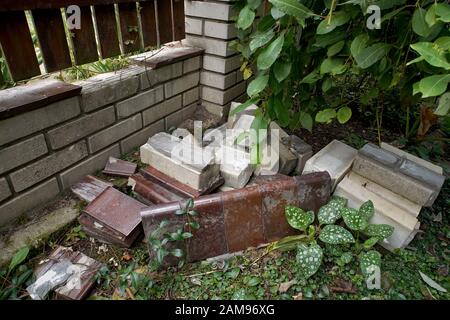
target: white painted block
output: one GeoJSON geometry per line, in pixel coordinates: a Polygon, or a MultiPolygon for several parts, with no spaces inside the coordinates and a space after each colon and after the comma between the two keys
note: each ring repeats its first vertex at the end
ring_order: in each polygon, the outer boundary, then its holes
{"type": "Polygon", "coordinates": [[[228,118],[228,128],[233,128],[237,119],[242,115],[244,114],[252,116],[254,116],[255,112],[258,108],[257,106],[253,104],[244,110],[236,114],[231,115],[231,112],[241,105],[241,103],[235,102],[231,102],[230,111],[228,118]]]}
{"type": "Polygon", "coordinates": [[[254,165],[250,164],[250,154],[237,148],[228,146],[223,146],[217,150],[216,155],[216,163],[220,161],[220,170],[221,174],[225,181],[225,185],[229,187],[236,188],[242,188],[246,186],[252,175],[254,170],[254,165]]]}

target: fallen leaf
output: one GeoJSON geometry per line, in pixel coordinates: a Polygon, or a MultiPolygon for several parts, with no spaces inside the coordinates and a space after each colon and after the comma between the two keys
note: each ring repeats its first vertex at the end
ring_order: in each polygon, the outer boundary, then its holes
{"type": "Polygon", "coordinates": [[[290,280],[292,281],[285,282],[280,284],[278,289],[279,293],[286,293],[292,285],[296,284],[298,282],[295,280],[290,280]]]}
{"type": "Polygon", "coordinates": [[[122,260],[125,261],[129,261],[133,259],[133,257],[127,252],[125,252],[122,257],[122,260]]]}
{"type": "Polygon", "coordinates": [[[354,289],[352,282],[341,279],[335,279],[333,282],[331,288],[330,286],[330,290],[334,293],[357,293],[357,291],[355,287],[354,289]]]}
{"type": "Polygon", "coordinates": [[[447,289],[446,289],[441,286],[436,282],[425,274],[420,271],[419,272],[420,276],[422,277],[423,281],[431,287],[441,292],[447,293],[447,289]]]}
{"type": "Polygon", "coordinates": [[[421,110],[421,121],[418,130],[418,136],[423,136],[428,132],[430,128],[438,122],[438,117],[434,112],[432,108],[428,107],[422,107],[421,110]]]}

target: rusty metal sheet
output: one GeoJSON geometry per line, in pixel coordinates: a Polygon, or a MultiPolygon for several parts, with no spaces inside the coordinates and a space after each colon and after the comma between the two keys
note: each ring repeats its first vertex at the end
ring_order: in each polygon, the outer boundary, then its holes
{"type": "Polygon", "coordinates": [[[83,180],[75,184],[71,187],[71,191],[79,198],[89,203],[91,202],[107,188],[113,186],[113,184],[102,180],[88,174],[83,180]]]}
{"type": "Polygon", "coordinates": [[[111,187],[109,187],[103,192],[83,210],[83,214],[79,218],[80,223],[93,233],[106,234],[107,237],[111,237],[116,239],[120,242],[127,242],[128,239],[137,237],[141,228],[140,210],[147,206],[121,192],[111,187]]]}
{"type": "Polygon", "coordinates": [[[179,196],[175,193],[159,184],[145,178],[142,174],[138,173],[133,175],[129,179],[129,185],[132,186],[132,190],[147,200],[154,204],[158,204],[182,200],[184,197],[179,196]]]}
{"type": "Polygon", "coordinates": [[[39,265],[38,266],[35,271],[36,278],[42,275],[56,263],[66,260],[70,261],[73,264],[77,271],[73,276],[69,277],[68,281],[63,285],[55,289],[55,292],[58,299],[71,300],[80,300],[86,297],[95,285],[94,276],[100,268],[102,264],[95,260],[78,251],[73,251],[69,248],[61,246],[58,246],[50,255],[45,262],[39,265]]]}
{"type": "Polygon", "coordinates": [[[128,177],[132,175],[136,172],[137,166],[137,164],[126,161],[113,157],[109,157],[109,158],[105,167],[103,171],[104,174],[106,174],[124,177],[128,177]]]}

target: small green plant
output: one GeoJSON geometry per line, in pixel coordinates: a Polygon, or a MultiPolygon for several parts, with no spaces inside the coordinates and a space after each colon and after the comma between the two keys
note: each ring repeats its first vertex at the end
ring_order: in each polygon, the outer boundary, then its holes
{"type": "MultiPolygon", "coordinates": [[[[166,220],[161,221],[160,225],[149,235],[149,243],[155,254],[157,264],[161,266],[166,256],[171,255],[179,259],[184,258],[185,254],[181,248],[178,248],[173,244],[182,242],[193,237],[192,230],[197,230],[201,227],[198,222],[191,219],[199,214],[193,210],[194,204],[193,199],[188,199],[185,206],[175,212],[176,216],[186,216],[187,220],[182,226],[177,227],[175,231],[171,232],[168,229],[171,223],[166,220]]],[[[184,264],[184,260],[180,260],[180,266],[184,264]]]]}
{"type": "Polygon", "coordinates": [[[69,242],[76,242],[82,239],[88,238],[87,237],[87,236],[83,230],[82,232],[81,225],[79,225],[77,226],[72,228],[66,235],[66,241],[69,242]]]}
{"type": "Polygon", "coordinates": [[[26,259],[29,253],[29,247],[22,247],[13,257],[11,261],[7,270],[0,270],[0,278],[2,278],[2,285],[0,291],[0,300],[14,299],[18,299],[18,294],[21,290],[23,285],[24,285],[30,280],[33,273],[26,265],[22,264],[26,259]],[[11,274],[13,276],[10,278],[11,274]]]}
{"type": "Polygon", "coordinates": [[[368,223],[374,212],[374,206],[370,200],[364,203],[358,210],[347,208],[347,199],[339,197],[334,197],[331,201],[320,209],[316,217],[313,211],[306,211],[298,207],[288,206],[284,209],[288,223],[294,228],[302,232],[302,234],[285,238],[273,244],[269,250],[277,249],[286,250],[297,248],[296,262],[300,279],[307,279],[316,273],[322,264],[324,253],[323,247],[330,247],[340,246],[342,250],[336,250],[340,253],[335,262],[340,266],[343,266],[351,262],[356,255],[359,259],[360,267],[364,277],[370,276],[373,267],[380,267],[381,261],[381,254],[377,251],[372,249],[375,244],[382,240],[391,236],[394,230],[392,226],[382,224],[378,225],[368,223]],[[346,228],[336,223],[342,219],[346,228]],[[366,237],[364,242],[359,241],[362,234],[366,237]]]}

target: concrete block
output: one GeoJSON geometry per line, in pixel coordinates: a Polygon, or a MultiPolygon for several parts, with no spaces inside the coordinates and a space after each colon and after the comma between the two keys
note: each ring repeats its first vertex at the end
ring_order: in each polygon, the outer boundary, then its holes
{"type": "Polygon", "coordinates": [[[184,108],[169,115],[165,118],[165,129],[168,130],[172,127],[176,127],[180,124],[185,120],[191,118],[194,114],[198,106],[196,102],[184,108]]]}
{"type": "Polygon", "coordinates": [[[194,87],[194,88],[189,90],[184,93],[183,94],[183,106],[187,106],[193,103],[199,102],[198,101],[200,97],[199,87],[194,87]]]}
{"type": "Polygon", "coordinates": [[[88,155],[87,147],[85,140],[52,154],[21,169],[10,174],[11,181],[14,189],[16,192],[20,192],[37,183],[59,172],[84,158],[88,155]]]}
{"type": "Polygon", "coordinates": [[[230,110],[229,111],[228,120],[227,124],[230,129],[234,126],[236,121],[240,116],[244,114],[252,116],[254,116],[255,112],[258,108],[257,106],[253,104],[244,110],[236,114],[231,115],[231,112],[241,105],[241,103],[235,102],[231,102],[230,110]]]}
{"type": "Polygon", "coordinates": [[[11,118],[0,120],[0,146],[7,143],[21,138],[46,128],[68,120],[80,114],[80,109],[78,96],[73,98],[67,99],[51,104],[48,106],[24,113],[11,118]]]}
{"type": "Polygon", "coordinates": [[[217,148],[217,147],[221,147],[224,143],[226,136],[227,127],[226,123],[216,128],[206,130],[203,136],[203,145],[205,146],[217,148]]]}
{"type": "Polygon", "coordinates": [[[197,19],[190,17],[185,16],[185,31],[187,34],[191,34],[202,35],[203,25],[203,20],[201,19],[197,19]]]}
{"type": "Polygon", "coordinates": [[[137,115],[122,121],[88,138],[88,144],[90,153],[94,153],[108,146],[121,139],[142,128],[142,118],[141,114],[137,114],[137,115]]]}
{"type": "Polygon", "coordinates": [[[216,163],[220,163],[220,170],[221,174],[225,181],[225,185],[229,187],[236,188],[244,188],[252,176],[255,166],[250,163],[250,154],[238,148],[234,147],[226,146],[222,146],[216,150],[216,163]]]}
{"type": "Polygon", "coordinates": [[[148,69],[147,71],[140,75],[140,80],[142,89],[144,90],[148,88],[153,87],[156,85],[170,80],[182,76],[183,65],[181,61],[176,63],[172,64],[156,69],[148,69]]]}
{"type": "Polygon", "coordinates": [[[203,69],[209,71],[216,72],[224,74],[230,73],[232,71],[239,69],[241,65],[241,55],[236,55],[231,57],[225,58],[206,54],[203,58],[203,69]]]}
{"type": "Polygon", "coordinates": [[[204,153],[204,149],[198,148],[193,148],[194,156],[194,161],[182,161],[187,159],[188,155],[184,153],[183,147],[184,145],[180,143],[180,139],[169,134],[162,132],[150,138],[147,143],[140,148],[141,161],[151,166],[165,174],[199,191],[207,190],[220,179],[219,165],[212,164],[214,157],[208,154],[204,153]]]}
{"type": "Polygon", "coordinates": [[[292,135],[287,138],[282,138],[283,143],[288,146],[291,152],[296,156],[298,160],[297,165],[294,172],[302,173],[305,165],[308,160],[312,157],[313,153],[312,147],[297,136],[292,135]]]}
{"type": "Polygon", "coordinates": [[[146,126],[157,121],[174,112],[182,108],[182,95],[178,95],[170,99],[168,99],[161,103],[148,109],[143,112],[143,116],[144,126],[146,126]]]}
{"type": "Polygon", "coordinates": [[[230,102],[243,93],[246,89],[246,82],[242,82],[237,84],[230,88],[224,91],[210,87],[204,86],[202,88],[202,99],[220,105],[224,105],[230,102]]]}
{"type": "MultiPolygon", "coordinates": [[[[279,136],[280,139],[284,140],[289,139],[289,135],[285,132],[285,130],[278,125],[275,121],[272,121],[269,125],[269,130],[278,130],[279,136]]],[[[251,105],[253,106],[253,110],[248,110],[251,112],[252,112],[254,116],[254,113],[257,108],[255,105],[251,105]]],[[[231,110],[230,108],[230,113],[233,108],[233,106],[231,110]]]]}
{"type": "Polygon", "coordinates": [[[84,81],[77,83],[83,87],[82,92],[83,109],[85,112],[89,112],[131,96],[137,93],[139,89],[139,72],[137,75],[131,67],[130,69],[124,69],[117,73],[111,73],[101,74],[84,81]]]}
{"type": "Polygon", "coordinates": [[[198,17],[219,20],[227,21],[231,21],[231,19],[236,13],[231,4],[226,3],[222,3],[201,1],[185,1],[185,15],[194,17],[198,17]]]}
{"type": "Polygon", "coordinates": [[[48,151],[45,140],[44,135],[40,134],[29,139],[18,143],[6,148],[0,148],[0,174],[1,174],[17,167],[33,160],[47,153],[48,151]]]}
{"type": "Polygon", "coordinates": [[[5,178],[0,178],[0,202],[10,197],[12,194],[10,189],[8,183],[5,178]]]}
{"type": "Polygon", "coordinates": [[[125,118],[131,115],[148,108],[158,103],[164,99],[164,93],[163,86],[161,85],[157,87],[134,96],[128,99],[118,103],[116,105],[118,117],[120,119],[125,118]]]}
{"type": "Polygon", "coordinates": [[[353,180],[352,176],[346,176],[337,186],[334,195],[344,197],[348,199],[348,206],[351,208],[359,208],[362,204],[368,200],[371,200],[374,204],[375,211],[374,215],[370,221],[371,224],[388,224],[394,227],[394,234],[379,244],[390,250],[397,248],[405,248],[414,236],[420,225],[417,219],[408,212],[395,204],[388,201],[382,196],[372,192],[363,186],[357,181],[353,180]]]}
{"type": "Polygon", "coordinates": [[[232,41],[227,41],[210,38],[205,38],[197,36],[187,34],[183,44],[187,44],[186,45],[200,48],[204,49],[206,54],[210,54],[217,55],[223,57],[228,57],[234,54],[235,52],[229,48],[229,43],[232,41]]]}
{"type": "Polygon", "coordinates": [[[201,65],[201,56],[195,56],[197,57],[190,58],[184,61],[183,62],[183,73],[186,74],[197,70],[200,69],[201,65]]]}
{"type": "Polygon", "coordinates": [[[110,156],[118,158],[120,155],[120,148],[118,143],[93,156],[71,168],[61,173],[60,177],[63,189],[68,189],[72,185],[77,182],[81,181],[87,174],[91,174],[103,169],[106,163],[110,156]]]}
{"type": "Polygon", "coordinates": [[[303,174],[314,172],[326,171],[330,174],[333,184],[333,191],[337,184],[351,168],[354,159],[357,153],[357,150],[337,140],[333,140],[333,141],[313,156],[307,161],[303,170],[303,174]]]}
{"type": "Polygon", "coordinates": [[[443,175],[443,168],[430,162],[397,148],[389,144],[382,142],[380,146],[383,149],[391,152],[403,158],[405,158],[433,171],[438,174],[443,175]]]}
{"type": "Polygon", "coordinates": [[[229,107],[230,107],[230,103],[229,103],[225,105],[216,104],[208,101],[203,100],[202,102],[201,100],[201,104],[208,112],[221,118],[225,118],[228,113],[229,107]]]}
{"type": "Polygon", "coordinates": [[[170,98],[171,97],[194,87],[198,85],[199,83],[199,72],[195,72],[169,82],[164,85],[165,87],[165,94],[166,98],[170,98]]]}
{"type": "Polygon", "coordinates": [[[130,152],[135,148],[144,144],[150,137],[159,132],[164,131],[164,119],[162,119],[152,124],[124,139],[120,141],[121,153],[126,154],[130,152]]]}
{"type": "Polygon", "coordinates": [[[75,142],[114,123],[116,119],[114,106],[110,106],[97,112],[83,116],[83,117],[68,123],[49,131],[48,134],[49,143],[53,149],[58,149],[75,142]]]}
{"type": "Polygon", "coordinates": [[[298,160],[295,154],[291,152],[289,148],[282,143],[280,141],[279,146],[279,154],[280,162],[279,167],[280,165],[278,172],[285,175],[288,175],[293,172],[296,167],[297,167],[298,161],[298,160]]]}
{"type": "Polygon", "coordinates": [[[236,72],[232,72],[226,75],[207,71],[202,71],[204,72],[201,72],[200,80],[200,84],[220,89],[226,89],[230,87],[236,83],[236,72]]]}
{"type": "Polygon", "coordinates": [[[0,225],[2,226],[18,218],[30,210],[37,206],[50,200],[58,195],[60,191],[58,185],[56,178],[53,178],[37,186],[28,191],[17,196],[4,204],[0,205],[0,225]]]}
{"type": "Polygon", "coordinates": [[[204,31],[204,35],[210,37],[228,40],[228,39],[232,39],[237,37],[237,29],[234,23],[233,22],[229,23],[225,23],[207,20],[205,22],[204,31]]]}

